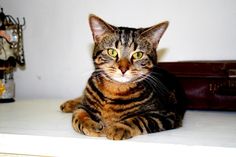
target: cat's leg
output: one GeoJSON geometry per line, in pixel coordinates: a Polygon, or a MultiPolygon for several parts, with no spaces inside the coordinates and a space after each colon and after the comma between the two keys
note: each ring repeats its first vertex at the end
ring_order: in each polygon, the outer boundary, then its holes
{"type": "Polygon", "coordinates": [[[138,135],[144,134],[157,132],[175,128],[180,126],[181,124],[182,119],[177,118],[177,116],[172,112],[165,113],[153,112],[149,112],[151,113],[146,113],[141,115],[132,117],[113,124],[113,125],[108,126],[105,131],[106,137],[109,139],[115,140],[119,140],[128,139],[138,135]]]}
{"type": "Polygon", "coordinates": [[[80,97],[72,100],[69,100],[64,103],[60,106],[60,108],[62,112],[71,113],[78,108],[76,107],[82,103],[82,97],[80,97]]]}
{"type": "Polygon", "coordinates": [[[93,116],[91,117],[88,113],[88,112],[83,109],[80,108],[80,109],[75,110],[73,114],[72,121],[72,125],[75,131],[76,131],[83,134],[90,136],[104,136],[103,131],[103,127],[102,123],[97,122],[95,121],[93,116]]]}

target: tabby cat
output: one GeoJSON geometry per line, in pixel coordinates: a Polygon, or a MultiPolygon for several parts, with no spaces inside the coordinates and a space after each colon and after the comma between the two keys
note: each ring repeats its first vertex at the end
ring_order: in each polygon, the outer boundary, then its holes
{"type": "Polygon", "coordinates": [[[88,81],[86,87],[82,96],[76,99],[67,101],[60,107],[63,112],[73,112],[72,125],[75,131],[90,136],[105,136],[109,139],[118,140],[128,139],[141,134],[152,133],[175,128],[180,127],[184,113],[184,103],[181,92],[176,80],[172,75],[158,67],[156,49],[160,39],[168,26],[168,22],[161,23],[148,28],[139,28],[139,29],[123,27],[116,27],[109,24],[100,18],[94,15],[90,15],[89,22],[93,36],[94,42],[93,60],[95,69],[88,81]]]}

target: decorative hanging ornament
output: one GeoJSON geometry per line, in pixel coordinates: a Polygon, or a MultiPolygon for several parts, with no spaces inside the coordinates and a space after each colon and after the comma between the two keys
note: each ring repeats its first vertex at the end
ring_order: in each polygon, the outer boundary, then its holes
{"type": "Polygon", "coordinates": [[[0,18],[0,102],[10,102],[14,101],[15,93],[15,85],[14,80],[13,73],[16,67],[16,65],[23,67],[25,66],[25,61],[23,45],[23,29],[25,25],[25,18],[23,18],[23,22],[22,25],[19,19],[19,18],[14,19],[11,15],[8,15],[4,14],[3,10],[1,7],[0,18]]]}

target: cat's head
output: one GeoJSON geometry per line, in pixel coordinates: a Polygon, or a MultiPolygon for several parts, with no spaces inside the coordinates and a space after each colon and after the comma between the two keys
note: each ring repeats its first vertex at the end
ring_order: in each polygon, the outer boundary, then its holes
{"type": "Polygon", "coordinates": [[[157,63],[157,58],[156,49],[160,39],[168,26],[168,21],[146,28],[138,28],[140,29],[121,27],[116,27],[109,24],[100,18],[94,15],[90,15],[89,20],[90,27],[92,32],[95,45],[94,46],[93,59],[95,66],[96,70],[103,73],[110,79],[117,82],[124,83],[141,80],[151,72],[153,68],[157,63]]]}

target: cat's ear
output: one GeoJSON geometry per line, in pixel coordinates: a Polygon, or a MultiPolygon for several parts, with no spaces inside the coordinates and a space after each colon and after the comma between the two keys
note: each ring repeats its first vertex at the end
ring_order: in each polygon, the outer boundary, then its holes
{"type": "Polygon", "coordinates": [[[154,47],[156,48],[162,36],[166,30],[169,24],[169,23],[170,22],[167,21],[163,22],[148,28],[144,30],[145,31],[141,33],[142,36],[147,38],[152,42],[154,47]]]}
{"type": "Polygon", "coordinates": [[[94,42],[96,43],[100,41],[100,40],[104,35],[104,34],[108,33],[112,33],[114,32],[114,28],[109,24],[100,18],[95,15],[91,14],[89,17],[89,23],[93,36],[94,42]]]}

